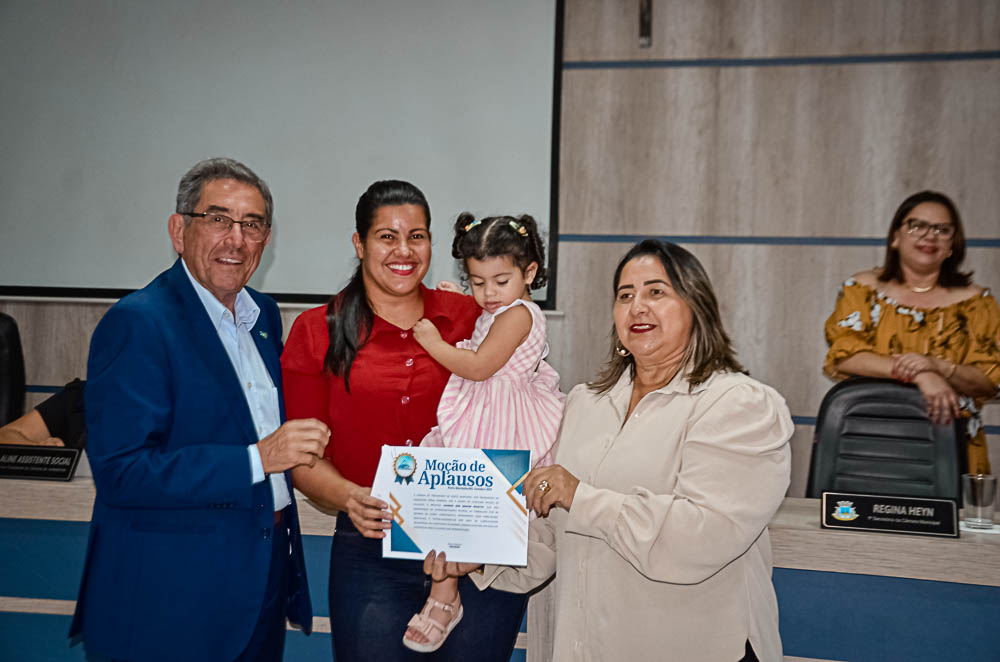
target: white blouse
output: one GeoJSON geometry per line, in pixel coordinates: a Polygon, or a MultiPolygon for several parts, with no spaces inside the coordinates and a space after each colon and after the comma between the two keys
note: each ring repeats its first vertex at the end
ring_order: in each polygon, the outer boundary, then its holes
{"type": "Polygon", "coordinates": [[[782,501],[789,483],[792,422],[785,401],[774,389],[739,373],[718,373],[693,389],[681,376],[643,398],[625,422],[633,384],[627,372],[609,392],[599,396],[580,384],[568,395],[555,460],[580,480],[570,512],[555,508],[547,519],[533,519],[530,528],[527,568],[488,566],[482,576],[472,575],[477,584],[517,592],[528,592],[555,574],[554,660],[670,660],[724,662],[742,659],[748,638],[761,661],[782,660],[776,599],[771,580],[771,550],[767,526],[782,501]]]}

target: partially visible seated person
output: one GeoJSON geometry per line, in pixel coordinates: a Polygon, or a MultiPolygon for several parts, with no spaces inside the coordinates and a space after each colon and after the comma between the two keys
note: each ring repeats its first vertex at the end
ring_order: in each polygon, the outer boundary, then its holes
{"type": "Polygon", "coordinates": [[[85,422],[83,396],[85,381],[76,378],[28,413],[0,428],[0,444],[59,446],[83,449],[85,445],[85,422]]]}
{"type": "Polygon", "coordinates": [[[984,401],[994,396],[1000,383],[1000,307],[989,291],[971,282],[972,273],[959,270],[965,257],[965,239],[961,218],[953,202],[940,192],[924,191],[910,196],[898,207],[889,229],[883,266],[856,274],[844,283],[834,311],[824,326],[829,349],[823,371],[836,380],[853,375],[888,378],[916,385],[925,397],[928,417],[936,423],[949,423],[956,417],[966,418],[968,470],[973,473],[990,473],[990,466],[980,411],[984,401]]]}

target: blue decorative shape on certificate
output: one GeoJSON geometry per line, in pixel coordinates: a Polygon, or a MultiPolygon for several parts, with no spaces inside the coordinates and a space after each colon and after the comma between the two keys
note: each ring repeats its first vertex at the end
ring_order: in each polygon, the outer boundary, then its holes
{"type": "Polygon", "coordinates": [[[392,551],[421,553],[422,550],[416,545],[410,537],[396,521],[391,521],[391,547],[392,551]]]}
{"type": "Polygon", "coordinates": [[[480,449],[487,456],[511,485],[516,485],[517,492],[523,493],[520,481],[530,469],[530,452],[525,450],[480,449]]]}

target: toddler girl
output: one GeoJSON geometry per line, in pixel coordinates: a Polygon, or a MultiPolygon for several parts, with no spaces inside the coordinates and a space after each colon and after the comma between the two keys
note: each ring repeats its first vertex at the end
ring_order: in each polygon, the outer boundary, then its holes
{"type": "MultiPolygon", "coordinates": [[[[565,397],[559,390],[559,376],[544,360],[548,350],[545,338],[545,318],[539,307],[531,301],[530,290],[545,286],[544,247],[532,216],[501,216],[476,219],[467,212],[457,218],[452,253],[461,263],[475,300],[483,309],[471,338],[452,346],[444,342],[433,323],[423,318],[413,328],[414,337],[434,359],[453,373],[438,405],[438,423],[421,442],[427,446],[530,450],[535,467],[552,464],[552,447],[556,438],[565,397]]],[[[403,641],[407,647],[424,653],[438,649],[463,615],[456,578],[433,583],[426,606],[412,618],[403,641]]]]}

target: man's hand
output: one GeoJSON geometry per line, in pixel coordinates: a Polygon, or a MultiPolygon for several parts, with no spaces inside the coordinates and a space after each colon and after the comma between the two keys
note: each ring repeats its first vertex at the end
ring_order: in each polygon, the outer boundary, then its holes
{"type": "Polygon", "coordinates": [[[279,473],[299,465],[313,466],[318,458],[322,457],[330,436],[330,431],[326,424],[316,419],[299,419],[284,423],[273,433],[258,442],[258,448],[265,474],[279,473]]]}

